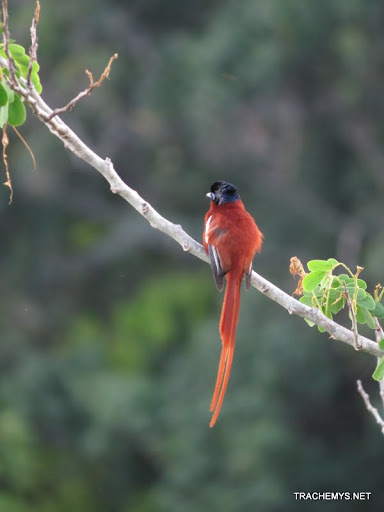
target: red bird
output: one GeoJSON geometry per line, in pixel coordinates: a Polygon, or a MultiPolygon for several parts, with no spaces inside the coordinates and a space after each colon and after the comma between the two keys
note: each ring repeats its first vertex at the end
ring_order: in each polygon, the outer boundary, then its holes
{"type": "Polygon", "coordinates": [[[246,289],[250,286],[252,270],[252,261],[255,253],[261,250],[263,236],[251,215],[246,211],[235,186],[222,180],[213,184],[210,192],[206,195],[211,198],[210,207],[205,216],[203,239],[204,246],[209,256],[215,282],[219,292],[224,288],[224,275],[227,281],[219,327],[222,343],[222,348],[215,387],[210,408],[213,413],[210,423],[210,427],[214,426],[221,408],[228,383],[234,352],[236,330],[239,312],[241,282],[245,274],[246,289]]]}

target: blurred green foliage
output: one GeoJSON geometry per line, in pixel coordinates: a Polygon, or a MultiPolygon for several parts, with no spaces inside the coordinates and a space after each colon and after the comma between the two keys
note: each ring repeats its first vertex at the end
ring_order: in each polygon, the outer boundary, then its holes
{"type": "MultiPolygon", "coordinates": [[[[374,493],[363,509],[383,507],[381,434],[356,393],[355,379],[361,378],[375,403],[379,390],[370,377],[375,366],[374,359],[329,340],[254,291],[243,294],[234,365],[219,424],[209,430],[209,407],[220,351],[218,326],[222,296],[216,293],[209,267],[182,252],[178,246],[158,233],[109,190],[102,178],[75,158],[30,115],[21,130],[36,155],[38,171],[33,171],[28,153],[16,137],[11,137],[9,160],[15,199],[9,208],[6,188],[0,194],[1,231],[0,360],[0,509],[9,512],[104,512],[297,510],[294,491],[369,491],[374,493]]],[[[376,0],[197,2],[145,0],[123,1],[68,0],[64,3],[43,2],[39,26],[39,72],[45,99],[51,107],[61,106],[87,86],[86,67],[97,76],[113,53],[120,53],[108,80],[64,118],[98,154],[112,158],[120,175],[165,215],[199,239],[208,203],[205,194],[215,179],[233,181],[266,237],[263,252],[256,257],[254,268],[290,293],[296,286],[288,272],[289,258],[295,254],[303,261],[333,257],[353,268],[361,264],[370,291],[383,277],[384,230],[382,220],[384,190],[382,24],[384,4],[376,0]]],[[[11,36],[27,49],[34,4],[24,0],[10,4],[11,36]]],[[[349,511],[361,511],[361,502],[347,502],[349,511]]],[[[340,510],[342,502],[327,502],[328,510],[340,510]]],[[[312,502],[306,509],[320,510],[325,504],[312,502]]]]}

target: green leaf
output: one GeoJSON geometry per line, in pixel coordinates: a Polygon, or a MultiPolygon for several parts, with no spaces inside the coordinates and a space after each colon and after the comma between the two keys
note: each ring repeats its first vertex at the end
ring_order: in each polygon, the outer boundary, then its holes
{"type": "Polygon", "coordinates": [[[324,293],[324,289],[319,286],[318,284],[313,290],[309,291],[303,290],[303,294],[304,296],[308,296],[312,298],[314,294],[317,298],[322,297],[324,293]]]}
{"type": "Polygon", "coordinates": [[[327,310],[325,305],[323,305],[321,309],[324,314],[329,318],[332,319],[332,314],[329,310],[328,308],[327,310]]]}
{"type": "MultiPolygon", "coordinates": [[[[347,285],[347,290],[351,298],[353,298],[355,290],[355,286],[353,285],[349,285],[348,287],[347,285]]],[[[345,288],[344,286],[340,286],[336,288],[336,292],[337,291],[341,293],[345,293],[345,288]]]]}
{"type": "Polygon", "coordinates": [[[329,307],[330,311],[334,314],[338,313],[345,305],[346,301],[345,295],[343,295],[335,290],[331,289],[329,296],[329,307]]]}
{"type": "Polygon", "coordinates": [[[331,303],[338,299],[338,298],[342,296],[342,294],[336,290],[332,288],[330,288],[329,293],[329,303],[331,303]]]}
{"type": "MultiPolygon", "coordinates": [[[[302,296],[298,301],[310,307],[313,307],[312,302],[312,298],[309,296],[302,296]]],[[[304,319],[309,326],[312,327],[315,325],[313,322],[306,318],[304,318],[304,319]]]]}
{"type": "Polygon", "coordinates": [[[14,58],[17,58],[17,56],[24,55],[25,55],[25,49],[20,45],[13,43],[11,44],[9,44],[9,50],[11,54],[14,58]]]}
{"type": "Polygon", "coordinates": [[[330,286],[332,281],[332,277],[327,271],[324,276],[324,277],[320,283],[320,288],[325,289],[323,288],[327,289],[331,287],[330,286]]]}
{"type": "MultiPolygon", "coordinates": [[[[42,90],[42,85],[41,85],[39,76],[37,72],[32,71],[31,77],[31,81],[35,88],[38,94],[41,94],[42,90]]],[[[39,68],[39,66],[38,65],[35,61],[33,68],[31,69],[34,69],[36,63],[37,68],[39,68]]]]}
{"type": "Polygon", "coordinates": [[[367,284],[364,280],[360,279],[357,279],[357,284],[361,289],[366,290],[367,286],[367,284]]]}
{"type": "Polygon", "coordinates": [[[377,317],[378,318],[384,318],[384,306],[379,302],[375,302],[375,306],[374,310],[371,311],[372,315],[377,317]]]}
{"type": "Polygon", "coordinates": [[[335,276],[333,276],[333,278],[331,286],[333,288],[337,288],[341,286],[342,286],[342,284],[339,278],[335,276]]]}
{"type": "Polygon", "coordinates": [[[307,265],[309,270],[312,271],[321,271],[326,272],[332,270],[333,266],[333,264],[328,261],[324,260],[312,260],[307,263],[307,265]]]}
{"type": "Polygon", "coordinates": [[[10,125],[15,126],[19,126],[25,123],[26,117],[26,110],[24,105],[19,95],[16,94],[13,102],[9,104],[8,117],[8,121],[10,125]]]}
{"type": "MultiPolygon", "coordinates": [[[[363,310],[364,309],[359,306],[357,306],[356,315],[357,322],[361,324],[365,324],[367,321],[367,320],[364,314],[363,310]]],[[[350,315],[351,317],[351,312],[350,315]]]]}
{"type": "Polygon", "coordinates": [[[27,66],[28,68],[30,57],[25,53],[25,49],[21,46],[17,44],[10,44],[9,47],[9,51],[14,60],[15,60],[16,64],[23,66],[27,66]]]}
{"type": "Polygon", "coordinates": [[[379,362],[372,376],[372,378],[378,381],[382,380],[384,376],[384,358],[382,358],[379,362]]]}
{"type": "Polygon", "coordinates": [[[28,73],[29,67],[29,62],[24,65],[20,64],[19,63],[18,68],[21,74],[24,78],[26,78],[28,73]]]}
{"type": "MultiPolygon", "coordinates": [[[[332,320],[333,319],[332,314],[332,313],[323,306],[321,309],[324,314],[329,318],[332,320]]],[[[325,331],[327,330],[320,326],[318,326],[318,329],[320,333],[327,332],[325,331]]]]}
{"type": "Polygon", "coordinates": [[[326,261],[332,264],[332,268],[334,268],[339,265],[339,263],[336,259],[332,258],[330,258],[326,261]]]}
{"type": "MultiPolygon", "coordinates": [[[[20,72],[25,79],[28,73],[30,61],[30,57],[25,53],[25,49],[20,45],[16,44],[10,44],[9,49],[10,53],[14,60],[20,72]]],[[[33,62],[31,76],[31,81],[39,95],[42,93],[42,88],[38,74],[40,67],[37,62],[33,62]]],[[[0,54],[3,54],[4,50],[0,50],[0,54]]]]}
{"type": "MultiPolygon", "coordinates": [[[[351,284],[347,285],[347,290],[351,299],[351,300],[355,297],[356,288],[354,284],[351,284]]],[[[367,294],[362,288],[358,288],[357,295],[357,299],[358,301],[362,301],[366,299],[367,294]]],[[[335,289],[336,291],[341,293],[345,293],[345,290],[344,286],[340,286],[335,289]]]]}
{"type": "MultiPolygon", "coordinates": [[[[350,285],[355,286],[355,279],[346,275],[347,274],[342,274],[335,277],[333,281],[333,287],[340,286],[344,286],[344,282],[346,283],[347,287],[352,286],[350,285]]],[[[367,285],[365,281],[361,279],[357,279],[357,286],[362,289],[366,291],[367,285]]]]}
{"type": "Polygon", "coordinates": [[[366,308],[362,308],[362,312],[366,320],[367,324],[370,327],[368,328],[375,329],[376,327],[376,325],[374,319],[371,314],[366,308]]]}
{"type": "Polygon", "coordinates": [[[35,61],[32,66],[32,73],[36,73],[37,74],[39,72],[40,68],[39,63],[35,61]]]}
{"type": "Polygon", "coordinates": [[[365,295],[364,299],[361,299],[359,296],[361,290],[360,288],[358,292],[357,303],[358,305],[368,310],[373,311],[375,308],[376,303],[370,294],[363,292],[365,295]]]}
{"type": "Polygon", "coordinates": [[[384,350],[384,338],[379,341],[379,345],[380,349],[384,350]]]}
{"type": "Polygon", "coordinates": [[[8,119],[8,111],[9,103],[6,104],[6,105],[0,108],[0,128],[2,129],[7,121],[8,119]]]}
{"type": "MultiPolygon", "coordinates": [[[[357,293],[357,297],[356,299],[358,303],[365,301],[369,295],[363,289],[359,288],[358,287],[357,293]]],[[[351,297],[353,300],[356,289],[354,289],[353,294],[351,297]]],[[[364,307],[367,307],[366,304],[360,304],[364,307]]],[[[367,309],[369,309],[368,307],[367,309]]]]}
{"type": "Polygon", "coordinates": [[[3,106],[7,104],[8,100],[8,96],[6,91],[2,84],[0,82],[0,106],[3,106]]]}
{"type": "Polygon", "coordinates": [[[325,275],[325,271],[315,271],[306,275],[303,280],[303,286],[304,290],[308,291],[312,291],[321,282],[325,275]]]}
{"type": "Polygon", "coordinates": [[[312,301],[312,297],[308,296],[302,296],[299,300],[299,302],[304,304],[310,307],[313,307],[312,301]]]}
{"type": "MultiPolygon", "coordinates": [[[[7,85],[4,83],[2,84],[6,92],[7,92],[8,100],[10,103],[14,101],[14,98],[15,94],[13,90],[7,85]]],[[[5,74],[5,69],[4,72],[5,74]]]]}
{"type": "Polygon", "coordinates": [[[338,301],[334,304],[331,304],[330,306],[330,310],[333,314],[337,314],[339,311],[345,307],[346,300],[344,296],[343,298],[338,301]]]}

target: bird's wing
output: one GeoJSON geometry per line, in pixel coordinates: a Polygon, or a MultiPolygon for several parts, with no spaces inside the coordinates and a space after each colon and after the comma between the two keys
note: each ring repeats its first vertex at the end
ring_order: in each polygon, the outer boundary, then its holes
{"type": "Polygon", "coordinates": [[[208,244],[208,253],[210,258],[210,262],[216,286],[219,291],[223,291],[224,281],[224,272],[223,272],[220,258],[218,250],[215,246],[208,244]]]}

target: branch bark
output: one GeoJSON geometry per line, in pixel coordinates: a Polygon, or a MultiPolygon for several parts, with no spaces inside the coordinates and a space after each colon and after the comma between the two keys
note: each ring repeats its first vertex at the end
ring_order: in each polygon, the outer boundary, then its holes
{"type": "MultiPolygon", "coordinates": [[[[203,247],[183,230],[181,225],[172,223],[160,214],[143,198],[123,181],[115,170],[111,158],[101,158],[80,139],[44,101],[34,88],[32,84],[28,87],[27,81],[22,78],[16,79],[11,59],[0,58],[0,66],[9,70],[10,78],[4,77],[11,88],[22,96],[24,100],[31,108],[38,119],[58,138],[62,141],[65,147],[71,151],[79,158],[86,162],[101,174],[108,182],[112,192],[121,196],[140,214],[149,222],[152,227],[159,230],[173,239],[180,244],[183,250],[208,263],[208,257],[203,247]]],[[[353,332],[326,317],[322,312],[301,303],[255,272],[253,272],[251,282],[254,287],[269,298],[284,308],[290,313],[310,320],[315,324],[324,328],[334,340],[337,340],[356,348],[356,340],[353,332]]],[[[375,342],[358,334],[358,345],[362,351],[366,352],[376,357],[383,357],[384,353],[375,342]]]]}

